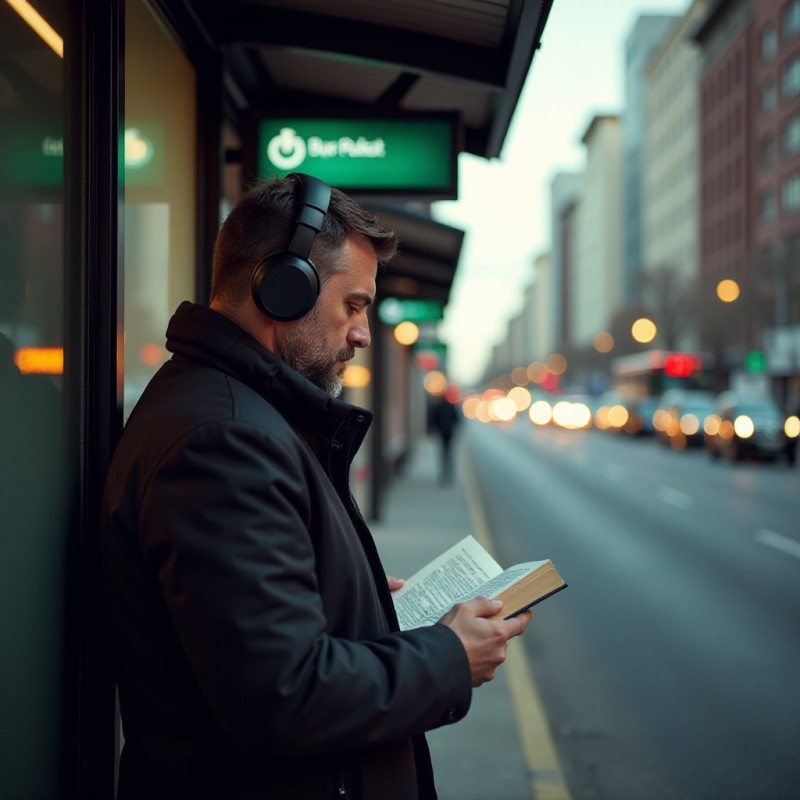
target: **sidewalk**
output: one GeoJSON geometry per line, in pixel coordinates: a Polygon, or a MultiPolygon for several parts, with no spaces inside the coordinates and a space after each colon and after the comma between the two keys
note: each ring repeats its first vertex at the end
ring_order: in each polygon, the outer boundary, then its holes
{"type": "MultiPolygon", "coordinates": [[[[532,776],[526,761],[510,692],[508,662],[498,670],[496,679],[474,691],[471,710],[462,722],[430,732],[428,736],[440,800],[535,800],[532,776]]],[[[395,476],[388,490],[383,511],[383,519],[370,525],[387,573],[405,578],[468,534],[475,533],[464,495],[464,450],[460,447],[456,449],[456,479],[452,486],[440,486],[438,482],[439,455],[436,440],[418,440],[401,475],[395,476]]]]}

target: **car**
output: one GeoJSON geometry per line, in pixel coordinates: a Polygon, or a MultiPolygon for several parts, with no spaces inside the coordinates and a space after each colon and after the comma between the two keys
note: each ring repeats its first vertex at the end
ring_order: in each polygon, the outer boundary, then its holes
{"type": "Polygon", "coordinates": [[[623,402],[628,414],[627,420],[623,428],[624,432],[630,435],[643,436],[653,435],[655,431],[653,420],[654,414],[659,406],[659,397],[646,396],[648,397],[632,398],[623,402]]]}
{"type": "Polygon", "coordinates": [[[713,393],[694,390],[683,392],[666,404],[660,404],[661,415],[659,435],[661,441],[676,450],[682,450],[692,446],[703,446],[705,439],[705,420],[717,410],[713,393]]]}
{"type": "Polygon", "coordinates": [[[784,414],[775,400],[770,398],[739,396],[723,393],[714,413],[706,421],[704,436],[705,447],[712,460],[724,456],[736,461],[749,457],[774,460],[782,457],[792,466],[796,460],[797,446],[800,435],[800,421],[797,416],[784,414]]]}
{"type": "Polygon", "coordinates": [[[703,425],[706,417],[715,411],[715,395],[709,391],[697,389],[671,389],[663,393],[653,417],[656,440],[667,446],[671,446],[675,449],[682,449],[691,444],[703,445],[703,425]]]}
{"type": "Polygon", "coordinates": [[[614,433],[618,433],[624,429],[628,421],[628,413],[625,399],[614,391],[607,391],[596,399],[593,420],[594,425],[597,429],[614,433]]]}

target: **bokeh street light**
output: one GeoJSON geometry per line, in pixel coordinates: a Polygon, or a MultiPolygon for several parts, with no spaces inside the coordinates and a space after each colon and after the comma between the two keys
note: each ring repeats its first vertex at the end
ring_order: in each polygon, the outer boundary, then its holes
{"type": "Polygon", "coordinates": [[[553,353],[547,358],[546,365],[547,370],[555,375],[561,375],[566,371],[567,365],[566,358],[560,353],[553,353]]]}
{"type": "Polygon", "coordinates": [[[724,279],[718,283],[716,291],[718,297],[722,302],[731,303],[735,301],[740,296],[740,287],[736,281],[729,279],[724,279]]]}
{"type": "Polygon", "coordinates": [[[417,325],[409,321],[405,321],[398,324],[394,330],[394,336],[397,342],[403,345],[410,345],[415,343],[419,336],[419,329],[417,325]]]}
{"type": "Polygon", "coordinates": [[[593,345],[594,349],[599,353],[609,353],[613,348],[615,343],[613,335],[607,332],[603,331],[594,336],[593,345]]]}
{"type": "Polygon", "coordinates": [[[654,322],[647,318],[639,318],[632,324],[631,333],[635,341],[639,343],[644,344],[652,342],[655,337],[657,332],[657,328],[654,322]]]}
{"type": "Polygon", "coordinates": [[[423,386],[428,393],[434,395],[443,395],[449,384],[444,373],[438,370],[434,370],[427,373],[423,379],[423,386]]]}

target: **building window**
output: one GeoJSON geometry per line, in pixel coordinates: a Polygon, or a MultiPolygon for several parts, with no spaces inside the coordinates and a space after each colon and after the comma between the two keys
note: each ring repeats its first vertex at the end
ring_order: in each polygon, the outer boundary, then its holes
{"type": "Polygon", "coordinates": [[[784,99],[789,99],[795,97],[800,91],[800,56],[795,56],[784,68],[782,74],[782,95],[784,99]]]}
{"type": "Polygon", "coordinates": [[[800,31],[800,0],[792,0],[785,8],[782,15],[782,33],[784,41],[788,41],[794,38],[800,31]]]}
{"type": "Polygon", "coordinates": [[[771,25],[766,25],[762,31],[761,42],[761,53],[763,61],[768,62],[774,58],[777,52],[777,37],[775,28],[771,25]]]}
{"type": "Polygon", "coordinates": [[[785,157],[791,157],[800,152],[800,112],[791,117],[784,125],[782,131],[782,152],[785,157]]]}
{"type": "Polygon", "coordinates": [[[783,181],[781,189],[781,196],[782,210],[785,215],[795,214],[800,208],[800,172],[796,172],[789,176],[783,181]]]}
{"type": "Polygon", "coordinates": [[[762,171],[767,172],[774,166],[775,160],[775,138],[771,135],[766,135],[761,142],[761,165],[762,171]]]}
{"type": "Polygon", "coordinates": [[[767,114],[774,112],[777,106],[777,94],[775,85],[773,81],[769,81],[762,86],[761,97],[761,103],[762,111],[767,114]]]}
{"type": "Polygon", "coordinates": [[[762,222],[765,224],[770,224],[775,221],[777,213],[777,206],[775,194],[771,188],[762,193],[761,214],[762,222]]]}

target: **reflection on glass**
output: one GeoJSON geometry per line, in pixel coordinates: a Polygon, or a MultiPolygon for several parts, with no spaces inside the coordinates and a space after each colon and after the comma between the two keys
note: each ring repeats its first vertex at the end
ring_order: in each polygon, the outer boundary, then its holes
{"type": "MultiPolygon", "coordinates": [[[[4,598],[0,610],[0,797],[21,800],[58,797],[62,702],[64,574],[66,523],[62,417],[63,329],[63,166],[62,59],[14,6],[0,2],[0,270],[0,540],[0,584],[4,598]]],[[[47,15],[51,33],[65,30],[60,12],[47,15]]]]}
{"type": "Polygon", "coordinates": [[[151,376],[169,356],[164,347],[165,331],[170,317],[181,301],[194,298],[195,238],[195,179],[196,77],[193,67],[141,0],[126,2],[125,132],[124,137],[125,222],[124,233],[124,316],[125,324],[124,379],[125,413],[126,417],[151,376]]]}

